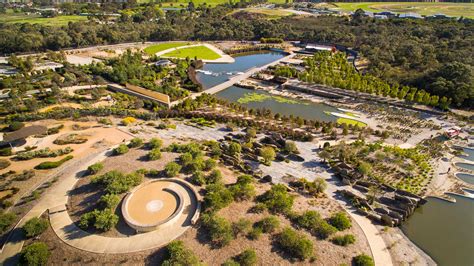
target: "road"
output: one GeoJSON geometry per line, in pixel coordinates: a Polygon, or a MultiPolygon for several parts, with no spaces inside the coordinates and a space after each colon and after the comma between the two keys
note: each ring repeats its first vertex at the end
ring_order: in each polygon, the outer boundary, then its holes
{"type": "Polygon", "coordinates": [[[295,56],[297,54],[291,54],[287,56],[260,67],[254,67],[248,70],[242,74],[234,76],[225,82],[219,84],[204,91],[197,93],[195,93],[185,98],[172,102],[171,103],[171,107],[177,105],[183,101],[188,98],[194,99],[201,95],[205,93],[210,94],[215,94],[239,82],[248,78],[254,74],[259,72],[271,66],[276,65],[282,61],[289,59],[295,56]]]}

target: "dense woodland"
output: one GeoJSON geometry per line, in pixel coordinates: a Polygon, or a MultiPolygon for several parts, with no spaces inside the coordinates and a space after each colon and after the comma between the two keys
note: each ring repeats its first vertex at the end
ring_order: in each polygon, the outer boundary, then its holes
{"type": "Polygon", "coordinates": [[[115,24],[100,24],[96,22],[72,23],[65,27],[57,28],[42,25],[20,24],[0,24],[0,53],[4,54],[52,50],[69,47],[81,47],[93,45],[136,41],[159,40],[257,40],[261,38],[278,37],[288,40],[295,40],[336,43],[354,48],[370,61],[368,72],[391,83],[398,83],[420,88],[437,95],[451,98],[454,105],[472,108],[474,104],[474,81],[473,77],[474,55],[474,20],[464,19],[426,19],[422,20],[402,19],[378,20],[357,15],[352,18],[330,16],[301,18],[297,17],[289,17],[276,20],[268,20],[262,15],[238,12],[230,15],[230,6],[220,6],[216,8],[197,7],[187,10],[163,12],[155,6],[138,6],[127,9],[115,24]]]}

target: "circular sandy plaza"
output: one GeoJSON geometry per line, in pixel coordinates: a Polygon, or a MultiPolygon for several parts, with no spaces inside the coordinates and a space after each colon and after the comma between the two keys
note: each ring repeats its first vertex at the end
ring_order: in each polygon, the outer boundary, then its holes
{"type": "Polygon", "coordinates": [[[127,224],[138,232],[146,232],[159,229],[160,226],[167,225],[174,223],[183,210],[185,198],[188,194],[183,194],[182,188],[183,184],[173,179],[161,179],[144,183],[132,190],[125,198],[122,205],[122,213],[127,224]]]}

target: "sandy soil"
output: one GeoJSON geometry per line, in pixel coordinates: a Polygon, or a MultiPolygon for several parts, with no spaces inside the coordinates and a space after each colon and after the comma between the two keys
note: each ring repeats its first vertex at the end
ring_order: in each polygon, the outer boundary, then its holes
{"type": "MultiPolygon", "coordinates": [[[[83,157],[101,148],[114,145],[131,138],[131,136],[115,128],[109,128],[98,126],[95,121],[87,122],[62,121],[54,120],[44,120],[31,124],[37,124],[52,127],[63,124],[64,128],[57,134],[47,136],[43,138],[39,138],[29,137],[26,144],[19,148],[21,150],[26,146],[37,146],[37,149],[43,149],[48,147],[53,150],[69,147],[73,148],[73,152],[69,154],[75,157],[63,165],[66,166],[83,157]],[[70,134],[75,133],[87,136],[88,141],[82,144],[57,145],[53,143],[55,139],[64,134],[70,134]],[[82,130],[73,130],[72,125],[80,125],[82,130]]],[[[35,170],[36,176],[26,181],[14,181],[10,186],[20,188],[19,192],[12,197],[11,201],[15,202],[28,191],[42,183],[49,178],[55,175],[62,167],[50,170],[35,170]]],[[[13,170],[19,173],[23,171],[32,169],[41,162],[50,161],[56,161],[68,156],[64,155],[53,158],[37,158],[25,161],[11,161],[11,165],[7,168],[0,171],[0,174],[13,170]]]]}

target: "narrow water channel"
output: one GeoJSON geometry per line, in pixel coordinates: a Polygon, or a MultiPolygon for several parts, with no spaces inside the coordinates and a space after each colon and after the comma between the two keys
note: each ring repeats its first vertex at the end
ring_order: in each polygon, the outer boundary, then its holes
{"type": "Polygon", "coordinates": [[[474,266],[474,199],[460,196],[453,195],[452,197],[456,199],[456,203],[452,203],[441,199],[429,197],[426,204],[418,208],[412,216],[402,226],[403,232],[415,243],[435,260],[441,266],[445,265],[448,266],[454,265],[459,266],[474,266]]]}
{"type": "MultiPolygon", "coordinates": [[[[299,116],[306,119],[325,121],[336,121],[337,118],[324,112],[337,112],[337,108],[324,104],[320,104],[307,101],[303,101],[281,96],[275,96],[265,91],[259,90],[250,90],[232,86],[227,89],[216,94],[217,97],[242,104],[243,105],[255,109],[263,108],[268,109],[275,113],[288,116],[299,116]]],[[[285,56],[283,53],[268,51],[239,54],[235,56],[235,62],[230,64],[206,64],[202,69],[198,71],[197,78],[203,84],[204,88],[210,88],[226,81],[232,76],[246,71],[254,67],[260,67],[277,60],[285,56]]]]}

